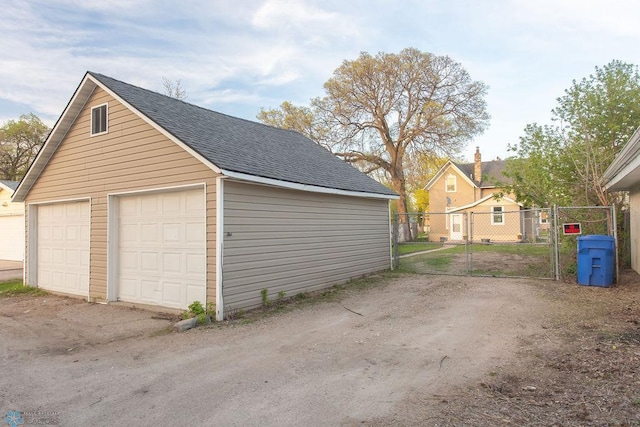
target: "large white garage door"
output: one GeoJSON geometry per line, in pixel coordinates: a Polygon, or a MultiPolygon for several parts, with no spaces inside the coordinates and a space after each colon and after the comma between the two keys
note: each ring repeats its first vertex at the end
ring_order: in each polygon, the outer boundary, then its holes
{"type": "Polygon", "coordinates": [[[24,261],[25,229],[25,219],[23,215],[13,215],[11,216],[0,216],[0,260],[24,261]]]}
{"type": "Polygon", "coordinates": [[[78,202],[60,203],[37,206],[37,283],[40,288],[88,297],[89,289],[89,255],[90,233],[90,205],[88,201],[78,202]]]}
{"type": "Polygon", "coordinates": [[[118,238],[119,242],[117,299],[124,301],[158,305],[173,308],[185,308],[197,299],[204,305],[206,298],[206,230],[204,193],[202,189],[195,190],[155,193],[120,197],[118,205],[118,238]]]}

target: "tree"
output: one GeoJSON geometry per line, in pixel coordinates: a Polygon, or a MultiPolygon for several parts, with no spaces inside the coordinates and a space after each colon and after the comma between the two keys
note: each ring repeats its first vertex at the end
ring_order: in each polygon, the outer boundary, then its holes
{"type": "Polygon", "coordinates": [[[7,121],[0,129],[0,175],[2,179],[18,181],[22,178],[44,142],[50,130],[35,114],[31,113],[29,114],[21,115],[18,121],[12,120],[7,121]]]}
{"type": "MultiPolygon", "coordinates": [[[[449,156],[459,153],[469,139],[483,131],[489,119],[484,98],[488,88],[481,82],[472,80],[462,66],[446,56],[438,56],[408,47],[397,54],[378,53],[375,57],[363,51],[356,60],[343,62],[324,86],[325,96],[311,100],[311,108],[302,111],[311,113],[314,132],[305,134],[328,148],[346,161],[354,164],[367,173],[382,173],[399,196],[397,211],[400,215],[408,212],[407,176],[405,166],[408,159],[416,159],[422,155],[449,156]]],[[[265,122],[277,125],[286,124],[287,111],[283,109],[279,113],[264,109],[258,117],[277,118],[276,122],[265,122]]],[[[294,130],[301,131],[298,120],[291,120],[294,130]]]]}
{"type": "Polygon", "coordinates": [[[551,126],[528,125],[519,145],[512,147],[517,156],[507,160],[506,174],[513,180],[512,188],[520,200],[541,206],[549,206],[553,204],[608,205],[620,202],[617,195],[606,192],[601,179],[604,172],[631,136],[640,122],[640,76],[637,66],[615,60],[602,67],[596,67],[594,73],[578,82],[574,80],[570,88],[557,100],[558,104],[552,111],[552,119],[555,124],[551,126]]]}
{"type": "Polygon", "coordinates": [[[175,98],[179,100],[185,100],[189,97],[186,91],[182,86],[181,79],[176,79],[175,82],[170,80],[163,76],[162,79],[162,83],[164,90],[164,94],[171,97],[175,98]]]}

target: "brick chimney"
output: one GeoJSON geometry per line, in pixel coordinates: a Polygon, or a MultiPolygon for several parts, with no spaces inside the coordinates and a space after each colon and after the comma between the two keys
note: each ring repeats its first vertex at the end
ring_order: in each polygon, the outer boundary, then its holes
{"type": "Polygon", "coordinates": [[[482,179],[482,178],[481,155],[479,149],[479,147],[476,147],[476,150],[474,158],[474,180],[479,183],[482,179]]]}

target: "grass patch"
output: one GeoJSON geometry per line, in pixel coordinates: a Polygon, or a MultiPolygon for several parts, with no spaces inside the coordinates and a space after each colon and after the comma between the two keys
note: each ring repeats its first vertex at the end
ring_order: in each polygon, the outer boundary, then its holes
{"type": "Polygon", "coordinates": [[[473,244],[471,250],[474,252],[487,252],[504,254],[527,255],[535,256],[540,255],[550,255],[550,247],[547,245],[543,245],[523,244],[517,243],[519,244],[473,244]]]}
{"type": "Polygon", "coordinates": [[[168,335],[172,333],[173,331],[173,326],[171,325],[166,327],[162,328],[150,333],[149,336],[151,338],[155,337],[168,335]]]}
{"type": "Polygon", "coordinates": [[[24,286],[22,280],[13,280],[2,282],[0,282],[0,298],[5,297],[11,297],[17,295],[25,294],[38,295],[47,295],[47,292],[40,289],[28,286],[24,286]]]}
{"type": "Polygon", "coordinates": [[[442,243],[430,242],[426,242],[422,243],[418,242],[412,242],[410,243],[403,243],[399,244],[398,249],[400,255],[417,252],[435,249],[442,247],[442,243]]]}
{"type": "Polygon", "coordinates": [[[381,285],[398,276],[398,271],[387,271],[376,274],[373,274],[352,280],[344,284],[337,285],[317,291],[305,292],[296,294],[290,297],[283,298],[273,301],[268,305],[246,311],[240,319],[233,316],[230,318],[225,318],[225,322],[218,322],[217,325],[220,326],[225,324],[240,325],[250,324],[263,318],[289,312],[296,309],[320,303],[336,302],[339,301],[351,292],[357,292],[381,285]]]}

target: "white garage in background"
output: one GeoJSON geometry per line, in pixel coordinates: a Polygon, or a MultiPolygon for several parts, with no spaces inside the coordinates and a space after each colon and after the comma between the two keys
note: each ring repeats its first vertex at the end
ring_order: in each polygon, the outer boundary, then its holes
{"type": "Polygon", "coordinates": [[[19,183],[15,181],[0,180],[0,260],[24,261],[25,231],[24,204],[10,201],[19,183]]]}
{"type": "Polygon", "coordinates": [[[74,201],[71,202],[35,205],[31,207],[30,217],[35,219],[35,228],[37,232],[36,255],[31,258],[37,265],[37,279],[40,287],[47,290],[88,297],[89,293],[90,201],[74,201]]]}
{"type": "Polygon", "coordinates": [[[111,235],[117,238],[118,244],[111,247],[116,251],[114,259],[118,264],[117,294],[115,299],[123,301],[156,305],[172,308],[184,308],[194,301],[206,302],[206,229],[205,196],[204,191],[202,187],[194,189],[154,192],[123,196],[112,196],[113,208],[116,212],[117,231],[113,231],[111,235]]]}

